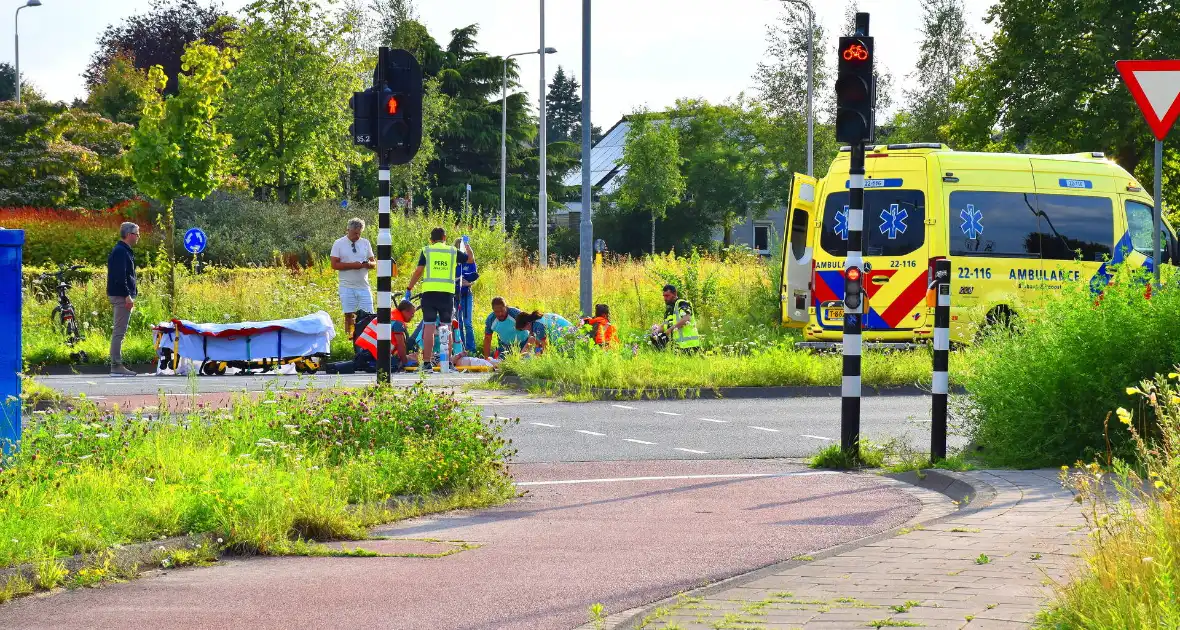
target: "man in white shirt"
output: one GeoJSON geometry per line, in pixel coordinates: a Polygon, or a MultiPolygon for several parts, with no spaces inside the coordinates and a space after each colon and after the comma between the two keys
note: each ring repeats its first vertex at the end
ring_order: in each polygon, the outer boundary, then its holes
{"type": "Polygon", "coordinates": [[[339,271],[339,295],[344,315],[346,335],[352,335],[356,311],[362,309],[370,313],[374,313],[372,296],[367,271],[375,267],[376,258],[370,242],[361,236],[366,223],[360,218],[353,218],[348,221],[346,235],[334,241],[330,256],[332,269],[339,271]]]}

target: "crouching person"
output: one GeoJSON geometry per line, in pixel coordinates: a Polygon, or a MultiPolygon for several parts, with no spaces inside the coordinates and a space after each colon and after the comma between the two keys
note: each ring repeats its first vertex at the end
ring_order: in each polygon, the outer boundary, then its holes
{"type": "MultiPolygon", "coordinates": [[[[415,315],[415,308],[410,301],[404,299],[390,315],[391,371],[395,372],[403,369],[411,363],[407,339],[408,325],[415,315]]],[[[354,343],[357,350],[354,362],[357,370],[376,371],[377,343],[377,318],[373,317],[357,337],[354,343]]]]}
{"type": "Polygon", "coordinates": [[[594,341],[596,345],[606,348],[612,348],[620,345],[616,327],[611,323],[609,308],[607,304],[596,304],[595,309],[595,316],[591,318],[583,318],[581,322],[581,331],[594,341]]]}
{"type": "Polygon", "coordinates": [[[679,298],[676,286],[669,284],[663,287],[663,295],[666,306],[664,320],[662,324],[653,325],[650,336],[651,343],[659,349],[663,349],[669,345],[675,350],[690,352],[697,352],[701,345],[701,341],[692,305],[689,301],[679,298]]]}

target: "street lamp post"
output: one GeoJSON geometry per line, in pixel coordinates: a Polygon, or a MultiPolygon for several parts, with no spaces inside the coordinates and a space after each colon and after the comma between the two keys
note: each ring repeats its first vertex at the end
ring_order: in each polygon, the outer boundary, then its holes
{"type": "Polygon", "coordinates": [[[16,10],[14,20],[15,61],[15,102],[19,105],[21,101],[20,68],[19,61],[19,11],[27,7],[36,7],[42,5],[41,0],[28,0],[25,5],[20,6],[16,10]]]}
{"type": "MultiPolygon", "coordinates": [[[[539,196],[538,225],[539,263],[542,268],[547,267],[547,126],[546,89],[547,77],[545,69],[545,56],[541,55],[540,59],[539,132],[539,196]]],[[[545,0],[540,0],[540,40],[539,49],[545,49],[545,0]]]]}
{"type": "Polygon", "coordinates": [[[808,12],[808,52],[807,71],[808,77],[807,102],[807,125],[808,129],[807,146],[807,176],[814,176],[813,152],[814,140],[814,102],[813,98],[814,86],[814,11],[810,4],[807,0],[782,0],[785,2],[806,8],[808,12]]]}
{"type": "MultiPolygon", "coordinates": [[[[502,122],[501,145],[500,186],[500,208],[499,221],[502,229],[507,230],[506,217],[506,125],[507,118],[506,113],[507,82],[506,81],[508,60],[514,57],[535,54],[539,54],[541,50],[536,50],[510,54],[503,59],[502,87],[502,122]]],[[[544,50],[545,54],[552,54],[557,52],[555,48],[549,47],[544,50]]]]}

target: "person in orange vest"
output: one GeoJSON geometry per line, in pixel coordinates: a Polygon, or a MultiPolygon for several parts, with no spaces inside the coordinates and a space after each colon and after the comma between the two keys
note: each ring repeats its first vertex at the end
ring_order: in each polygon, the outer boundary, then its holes
{"type": "MultiPolygon", "coordinates": [[[[407,342],[408,324],[414,318],[415,308],[409,300],[403,300],[395,310],[391,311],[390,321],[391,356],[396,357],[398,363],[391,368],[395,371],[406,366],[409,360],[407,342]]],[[[368,351],[373,357],[377,357],[377,318],[373,318],[354,342],[356,347],[368,351]]]]}
{"type": "Polygon", "coordinates": [[[595,309],[595,316],[591,318],[583,318],[581,322],[581,330],[593,339],[596,344],[601,347],[616,347],[620,343],[616,328],[610,321],[609,307],[605,304],[596,304],[595,309]]]}

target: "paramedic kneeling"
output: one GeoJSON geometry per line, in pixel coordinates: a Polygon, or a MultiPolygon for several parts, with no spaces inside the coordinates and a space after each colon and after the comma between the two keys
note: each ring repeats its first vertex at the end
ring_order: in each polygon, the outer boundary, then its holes
{"type": "Polygon", "coordinates": [[[694,352],[699,350],[701,341],[691,303],[687,300],[679,298],[676,286],[669,284],[663,287],[663,296],[666,306],[664,322],[660,330],[672,343],[673,349],[694,352]]]}
{"type": "MultiPolygon", "coordinates": [[[[390,323],[391,357],[396,357],[396,364],[392,366],[392,371],[397,371],[406,367],[408,363],[408,352],[407,343],[408,323],[414,318],[415,308],[409,300],[403,300],[395,310],[391,311],[390,323]]],[[[355,341],[355,346],[368,352],[373,357],[377,357],[377,331],[378,321],[374,316],[355,341]]]]}
{"type": "Polygon", "coordinates": [[[455,293],[455,276],[458,265],[474,261],[474,255],[468,243],[463,243],[464,252],[446,243],[446,233],[442,227],[432,229],[430,239],[431,243],[421,250],[417,266],[411,277],[407,287],[408,295],[421,279],[421,308],[423,319],[423,337],[421,371],[428,374],[433,368],[432,354],[436,327],[436,322],[451,322],[453,317],[455,293]]]}

